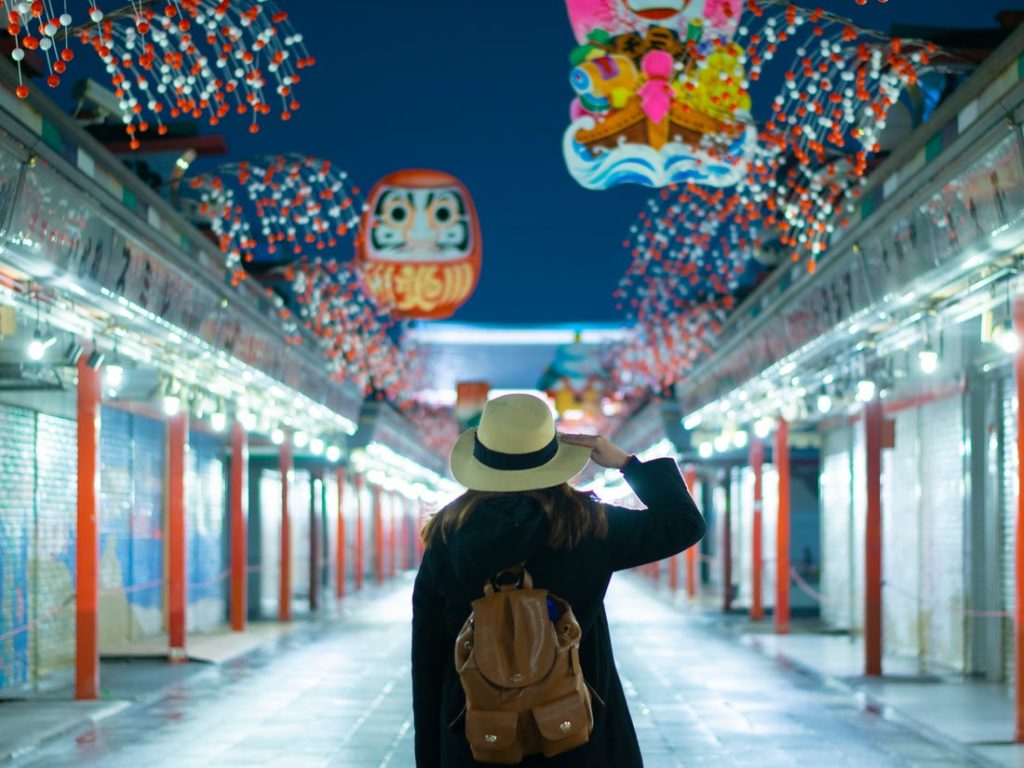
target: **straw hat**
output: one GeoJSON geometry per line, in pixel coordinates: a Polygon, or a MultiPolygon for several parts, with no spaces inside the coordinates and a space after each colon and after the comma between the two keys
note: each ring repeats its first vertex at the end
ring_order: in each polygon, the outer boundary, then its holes
{"type": "Polygon", "coordinates": [[[511,394],[492,399],[485,405],[478,428],[468,430],[459,437],[451,452],[450,461],[452,472],[457,481],[472,490],[506,492],[524,491],[556,486],[568,481],[582,470],[590,458],[591,448],[561,442],[557,435],[550,409],[544,401],[531,395],[511,394]]]}

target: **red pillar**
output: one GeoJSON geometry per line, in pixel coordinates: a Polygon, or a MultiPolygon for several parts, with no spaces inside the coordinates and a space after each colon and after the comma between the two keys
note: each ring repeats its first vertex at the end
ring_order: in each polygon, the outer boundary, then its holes
{"type": "Polygon", "coordinates": [[[88,366],[84,354],[78,362],[77,417],[77,491],[76,594],[75,699],[97,699],[99,695],[99,627],[98,623],[99,549],[98,521],[99,513],[99,456],[101,381],[100,372],[88,366]]]}
{"type": "MultiPolygon", "coordinates": [[[[1021,532],[1024,532],[1024,472],[1018,470],[1018,485],[1016,519],[1015,562],[1015,606],[1014,639],[1016,664],[1015,687],[1015,741],[1024,742],[1024,604],[1024,537],[1021,532]]],[[[1017,422],[1017,447],[1018,457],[1024,457],[1024,373],[1024,347],[1016,352],[1014,362],[1015,382],[1018,406],[1016,418],[1017,422]]],[[[1013,304],[1013,329],[1018,338],[1024,338],[1024,299],[1016,297],[1013,304]]]]}
{"type": "Polygon", "coordinates": [[[410,524],[411,508],[411,500],[401,496],[402,503],[400,507],[401,511],[401,566],[404,571],[410,567],[410,551],[412,543],[410,539],[411,523],[410,524]]]}
{"type": "Polygon", "coordinates": [[[289,501],[291,479],[293,467],[293,459],[291,443],[287,441],[280,447],[279,464],[281,479],[282,494],[281,503],[281,543],[279,589],[279,620],[283,622],[290,621],[292,616],[291,595],[291,539],[289,501]]]}
{"type": "Polygon", "coordinates": [[[381,585],[384,580],[384,538],[382,526],[383,522],[382,505],[383,490],[378,486],[373,486],[372,490],[373,496],[373,521],[374,543],[374,571],[376,584],[381,585]]]}
{"type": "Polygon", "coordinates": [[[339,467],[335,469],[337,489],[337,531],[336,554],[336,595],[339,599],[345,595],[345,542],[344,498],[345,480],[345,470],[339,467]]]}
{"type": "Polygon", "coordinates": [[[186,502],[187,450],[189,438],[189,415],[187,411],[171,417],[168,424],[167,481],[167,561],[169,662],[180,663],[187,661],[186,644],[187,575],[186,552],[186,502]]]}
{"type": "Polygon", "coordinates": [[[231,452],[229,502],[229,511],[231,523],[230,560],[230,623],[233,631],[244,631],[246,626],[247,603],[246,596],[247,558],[246,539],[247,535],[248,479],[248,448],[247,437],[244,427],[236,420],[232,425],[231,436],[231,452]]]}
{"type": "Polygon", "coordinates": [[[882,675],[882,559],[881,481],[881,457],[883,438],[883,411],[881,402],[877,397],[865,405],[864,414],[865,429],[867,497],[865,539],[865,610],[864,627],[865,657],[865,675],[878,676],[882,675]]]}
{"type": "Polygon", "coordinates": [[[727,613],[732,609],[732,583],[731,532],[732,500],[732,485],[728,473],[725,482],[725,507],[723,519],[722,552],[723,611],[727,613]]]}
{"type": "Polygon", "coordinates": [[[774,460],[778,475],[778,501],[776,559],[776,589],[774,627],[776,633],[785,634],[789,632],[790,607],[789,603],[790,589],[790,459],[788,439],[788,422],[783,418],[779,418],[775,437],[774,460]]]}
{"type": "MultiPolygon", "coordinates": [[[[687,549],[685,553],[686,571],[686,584],[687,596],[691,598],[695,597],[697,593],[697,567],[699,548],[699,543],[687,549]]],[[[696,466],[690,464],[685,467],[684,474],[684,479],[691,495],[695,495],[695,490],[697,478],[697,471],[696,466]]]]}
{"type": "Polygon", "coordinates": [[[750,464],[754,474],[752,540],[752,558],[753,562],[752,573],[750,619],[756,621],[763,619],[762,593],[762,492],[762,479],[764,452],[764,447],[761,439],[755,438],[750,441],[749,458],[750,464]]]}
{"type": "Polygon", "coordinates": [[[355,479],[356,505],[355,544],[355,586],[356,590],[362,589],[364,581],[364,541],[363,518],[363,501],[364,479],[361,474],[356,474],[355,479]]]}
{"type": "Polygon", "coordinates": [[[389,545],[389,575],[393,578],[397,573],[397,535],[398,523],[397,514],[400,504],[400,498],[396,492],[389,495],[388,525],[389,545]]]}

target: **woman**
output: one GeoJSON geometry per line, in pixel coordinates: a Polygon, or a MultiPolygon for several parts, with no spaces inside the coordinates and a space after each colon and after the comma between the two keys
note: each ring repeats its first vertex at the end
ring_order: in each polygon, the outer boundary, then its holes
{"type": "Polygon", "coordinates": [[[417,768],[455,768],[484,765],[474,761],[459,716],[465,700],[454,664],[454,640],[471,610],[470,602],[482,596],[484,580],[505,568],[524,562],[535,584],[567,600],[581,626],[580,665],[585,678],[594,691],[594,728],[587,745],[554,757],[528,756],[521,766],[608,768],[634,768],[643,765],[638,743],[614,662],[603,600],[612,573],[669,557],[700,541],[707,527],[671,458],[640,462],[602,437],[556,435],[550,410],[544,401],[528,395],[507,395],[487,402],[478,428],[466,431],[450,453],[453,476],[469,490],[434,516],[424,528],[425,553],[416,579],[413,597],[413,639],[412,662],[416,760],[417,768]],[[598,504],[592,497],[570,488],[567,484],[590,460],[602,467],[619,470],[647,508],[640,511],[598,504]]]}

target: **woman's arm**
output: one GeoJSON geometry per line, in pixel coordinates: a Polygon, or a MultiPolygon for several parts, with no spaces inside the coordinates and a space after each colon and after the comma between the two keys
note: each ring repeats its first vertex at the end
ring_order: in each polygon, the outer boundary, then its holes
{"type": "Polygon", "coordinates": [[[601,436],[562,435],[564,441],[592,448],[592,461],[603,467],[620,469],[627,481],[647,509],[631,510],[612,506],[606,507],[609,529],[607,538],[610,570],[620,570],[659,560],[682,551],[698,542],[706,533],[706,524],[684,483],[674,460],[665,458],[642,463],[601,436]]]}
{"type": "Polygon", "coordinates": [[[435,768],[441,764],[440,739],[441,735],[443,664],[454,664],[454,650],[448,639],[443,619],[444,599],[435,591],[431,570],[434,550],[427,548],[415,581],[412,600],[413,608],[412,633],[412,674],[416,765],[420,768],[435,768]]]}

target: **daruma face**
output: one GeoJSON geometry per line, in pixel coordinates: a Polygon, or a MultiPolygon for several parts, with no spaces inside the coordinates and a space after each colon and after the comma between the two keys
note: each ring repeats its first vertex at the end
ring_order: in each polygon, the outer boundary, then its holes
{"type": "Polygon", "coordinates": [[[367,286],[374,297],[400,317],[435,319],[448,317],[470,297],[477,283],[481,261],[480,230],[473,201],[464,185],[451,175],[436,171],[410,170],[397,172],[384,178],[371,190],[358,244],[358,255],[364,263],[367,286]]]}

